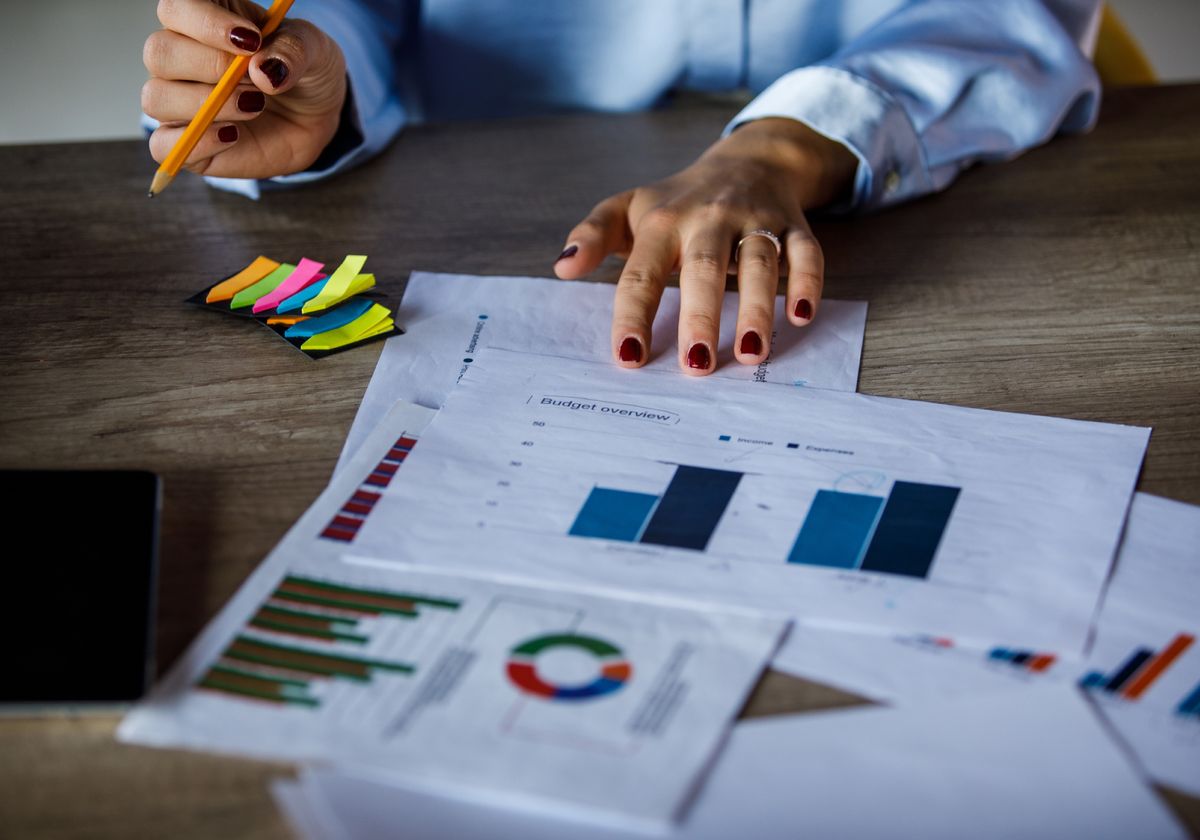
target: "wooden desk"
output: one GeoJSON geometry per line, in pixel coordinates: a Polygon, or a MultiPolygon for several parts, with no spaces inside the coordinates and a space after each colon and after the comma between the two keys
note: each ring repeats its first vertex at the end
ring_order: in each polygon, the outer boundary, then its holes
{"type": "MultiPolygon", "coordinates": [[[[323,488],[378,356],[378,346],[311,363],[259,329],[186,307],[181,300],[259,253],[334,258],[349,252],[367,253],[384,288],[398,293],[411,269],[547,276],[568,230],[600,197],[671,172],[689,161],[720,131],[729,110],[699,107],[671,113],[557,118],[411,129],[382,158],[343,177],[255,202],[214,191],[186,176],[154,202],[144,197],[152,166],[142,142],[0,148],[2,270],[0,465],[8,467],[117,467],[153,469],[165,478],[159,661],[167,667],[323,488]]],[[[828,296],[871,301],[860,387],[866,393],[1155,427],[1140,489],[1200,504],[1200,85],[1113,92],[1093,135],[1058,140],[1014,163],[972,170],[950,191],[877,216],[815,225],[828,260],[828,296]]],[[[267,797],[265,781],[284,767],[116,745],[113,717],[81,721],[0,722],[0,836],[280,837],[286,834],[267,797]]],[[[762,683],[749,714],[854,703],[849,695],[773,673],[762,683]]],[[[1200,834],[1200,801],[1170,797],[1200,834]]],[[[599,273],[615,280],[614,262],[599,273]]]]}

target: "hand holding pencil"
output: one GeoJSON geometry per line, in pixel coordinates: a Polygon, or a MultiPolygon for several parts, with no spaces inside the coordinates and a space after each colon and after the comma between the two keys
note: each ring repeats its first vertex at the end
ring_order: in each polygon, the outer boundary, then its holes
{"type": "Polygon", "coordinates": [[[227,177],[265,178],[304,170],[314,162],[336,132],[346,92],[345,63],[339,46],[323,32],[303,20],[283,19],[293,0],[276,0],[269,12],[248,1],[221,5],[205,0],[160,0],[157,13],[164,27],[146,40],[143,58],[151,77],[142,90],[142,110],[162,123],[150,138],[150,153],[161,165],[151,189],[152,196],[164,188],[181,168],[199,174],[227,177]]]}

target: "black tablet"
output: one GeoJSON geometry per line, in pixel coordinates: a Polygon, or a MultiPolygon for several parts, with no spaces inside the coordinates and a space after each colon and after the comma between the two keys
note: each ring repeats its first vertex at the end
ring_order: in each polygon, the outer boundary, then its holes
{"type": "Polygon", "coordinates": [[[0,611],[0,643],[3,647],[4,675],[0,682],[0,714],[61,709],[111,708],[140,698],[152,677],[160,483],[156,474],[135,471],[0,471],[0,521],[3,531],[5,596],[0,611]]]}

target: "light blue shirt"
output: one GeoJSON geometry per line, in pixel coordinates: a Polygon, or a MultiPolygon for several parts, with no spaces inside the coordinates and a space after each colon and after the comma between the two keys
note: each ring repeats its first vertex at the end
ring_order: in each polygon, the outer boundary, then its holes
{"type": "MultiPolygon", "coordinates": [[[[874,209],[943,189],[969,164],[1013,157],[1061,132],[1085,131],[1096,121],[1101,87],[1090,60],[1101,10],[1096,0],[631,0],[298,0],[291,15],[310,20],[336,40],[345,54],[361,143],[328,168],[270,179],[281,184],[300,183],[329,176],[379,153],[405,125],[431,120],[523,115],[571,110],[619,112],[652,108],[673,90],[716,91],[749,90],[757,95],[725,128],[763,117],[789,117],[847,146],[859,160],[851,209],[874,209]]],[[[210,178],[217,185],[256,196],[261,182],[210,178]]]]}

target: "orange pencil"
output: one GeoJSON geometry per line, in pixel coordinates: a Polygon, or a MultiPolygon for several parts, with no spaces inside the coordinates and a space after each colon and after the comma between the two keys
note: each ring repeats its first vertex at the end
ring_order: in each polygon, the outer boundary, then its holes
{"type": "MultiPolygon", "coordinates": [[[[149,196],[153,197],[167,187],[178,173],[206,130],[210,127],[217,114],[232,94],[248,70],[252,56],[236,56],[177,142],[158,168],[149,190],[149,196]]],[[[274,0],[268,12],[267,20],[260,30],[264,40],[277,29],[295,0],[274,0]]]]}

